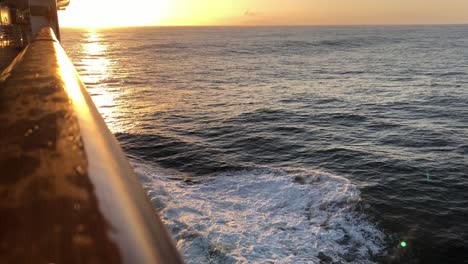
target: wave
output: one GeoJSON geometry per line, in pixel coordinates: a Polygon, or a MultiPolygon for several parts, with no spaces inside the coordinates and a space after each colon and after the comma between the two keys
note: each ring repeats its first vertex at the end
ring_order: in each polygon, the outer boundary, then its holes
{"type": "Polygon", "coordinates": [[[182,49],[186,49],[190,48],[188,46],[181,43],[175,42],[171,42],[173,43],[153,43],[145,45],[141,45],[129,48],[129,51],[146,52],[149,50],[154,51],[162,51],[166,50],[179,51],[182,49]]]}
{"type": "MultiPolygon", "coordinates": [[[[280,54],[299,55],[303,56],[305,52],[309,53],[341,51],[348,51],[351,49],[368,48],[374,46],[391,43],[397,43],[397,40],[377,37],[370,38],[348,37],[350,38],[334,39],[303,40],[301,39],[288,39],[277,41],[270,41],[266,42],[262,41],[248,44],[244,46],[240,50],[239,46],[235,46],[217,47],[220,56],[244,56],[248,57],[262,55],[280,54]]],[[[198,46],[193,48],[201,51],[204,47],[198,46]]],[[[305,61],[298,64],[306,65],[305,61]]],[[[284,63],[289,64],[290,60],[284,63]]],[[[296,60],[295,63],[299,63],[296,60]]],[[[348,74],[353,74],[352,72],[348,74]]]]}
{"type": "Polygon", "coordinates": [[[240,171],[223,172],[209,177],[183,180],[178,173],[161,170],[140,162],[134,162],[135,170],[142,180],[151,200],[165,222],[177,243],[178,248],[186,258],[188,263],[321,263],[373,263],[373,257],[384,252],[386,236],[362,214],[360,193],[357,187],[344,178],[327,173],[297,169],[248,168],[240,171]]]}

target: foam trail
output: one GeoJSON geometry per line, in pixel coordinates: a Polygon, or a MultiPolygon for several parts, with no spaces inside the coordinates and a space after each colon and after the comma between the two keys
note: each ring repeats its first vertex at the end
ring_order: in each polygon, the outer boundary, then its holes
{"type": "Polygon", "coordinates": [[[383,252],[385,235],[374,225],[355,209],[360,201],[359,189],[346,179],[325,173],[300,170],[253,169],[219,174],[196,183],[170,179],[168,173],[143,164],[135,164],[135,169],[142,179],[146,190],[177,242],[177,246],[185,256],[188,263],[318,263],[372,263],[371,257],[383,252]]]}

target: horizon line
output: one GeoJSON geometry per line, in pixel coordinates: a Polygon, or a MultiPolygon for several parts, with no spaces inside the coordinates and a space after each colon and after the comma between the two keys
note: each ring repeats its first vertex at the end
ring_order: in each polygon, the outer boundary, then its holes
{"type": "Polygon", "coordinates": [[[461,23],[408,23],[394,24],[390,23],[372,24],[299,24],[295,25],[289,24],[278,24],[264,25],[260,24],[254,25],[241,25],[237,24],[227,25],[216,24],[210,25],[130,25],[126,26],[122,25],[114,26],[99,26],[95,27],[89,26],[61,26],[61,28],[77,29],[90,28],[102,29],[123,28],[146,28],[153,27],[168,28],[175,27],[173,28],[182,27],[240,27],[334,27],[345,27],[368,26],[467,26],[468,22],[461,23]]]}

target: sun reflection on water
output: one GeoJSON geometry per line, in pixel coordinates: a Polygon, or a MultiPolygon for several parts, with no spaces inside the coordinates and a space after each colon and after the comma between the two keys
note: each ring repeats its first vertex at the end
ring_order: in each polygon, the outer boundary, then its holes
{"type": "Polygon", "coordinates": [[[99,111],[112,131],[115,132],[118,130],[116,119],[119,111],[117,100],[118,93],[115,92],[116,87],[111,87],[105,82],[111,78],[112,78],[112,63],[105,54],[107,54],[108,46],[103,42],[101,33],[93,29],[91,29],[84,34],[86,34],[84,43],[83,43],[81,52],[83,56],[79,64],[82,74],[81,74],[83,82],[85,83],[92,98],[99,111]]]}

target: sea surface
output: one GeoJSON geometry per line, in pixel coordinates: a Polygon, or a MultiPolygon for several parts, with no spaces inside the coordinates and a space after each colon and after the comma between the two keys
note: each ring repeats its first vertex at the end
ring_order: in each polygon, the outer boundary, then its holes
{"type": "Polygon", "coordinates": [[[188,263],[468,263],[468,26],[355,26],[351,27],[196,27],[63,30],[62,41],[105,120],[123,146],[152,202],[162,217],[188,263]]]}

